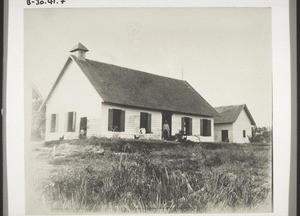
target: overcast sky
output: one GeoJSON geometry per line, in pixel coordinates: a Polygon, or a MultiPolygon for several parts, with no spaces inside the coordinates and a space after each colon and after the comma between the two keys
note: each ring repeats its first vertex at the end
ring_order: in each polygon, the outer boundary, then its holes
{"type": "Polygon", "coordinates": [[[187,81],[213,106],[247,104],[258,126],[272,126],[272,75],[271,30],[271,9],[266,8],[136,8],[108,8],[104,9],[25,9],[24,16],[24,63],[25,74],[33,81],[45,98],[69,55],[69,51],[76,43],[80,42],[90,50],[86,55],[87,58],[178,79],[183,79],[187,81]]]}

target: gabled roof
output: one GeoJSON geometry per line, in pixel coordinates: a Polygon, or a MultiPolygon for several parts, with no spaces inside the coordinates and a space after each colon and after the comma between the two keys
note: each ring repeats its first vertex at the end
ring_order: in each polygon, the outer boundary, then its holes
{"type": "MultiPolygon", "coordinates": [[[[215,110],[188,82],[181,80],[169,78],[118,66],[86,59],[82,60],[71,54],[71,57],[78,65],[94,87],[103,100],[104,102],[129,106],[159,110],[163,110],[204,116],[218,116],[219,114],[215,110]]],[[[62,74],[60,74],[45,102],[49,99],[62,74]]]]}
{"type": "Polygon", "coordinates": [[[72,47],[74,48],[70,50],[70,52],[74,52],[78,50],[81,50],[87,52],[89,51],[86,47],[79,42],[75,47],[72,47]]]}
{"type": "Polygon", "coordinates": [[[29,81],[32,89],[32,96],[33,98],[37,98],[42,99],[42,96],[40,92],[37,88],[35,84],[31,81],[29,81]]]}
{"type": "Polygon", "coordinates": [[[256,125],[256,124],[249,110],[246,105],[247,104],[244,104],[240,105],[235,105],[227,106],[215,107],[215,110],[221,115],[214,119],[214,123],[216,124],[233,123],[235,122],[243,109],[244,109],[248,116],[252,125],[256,125]]]}

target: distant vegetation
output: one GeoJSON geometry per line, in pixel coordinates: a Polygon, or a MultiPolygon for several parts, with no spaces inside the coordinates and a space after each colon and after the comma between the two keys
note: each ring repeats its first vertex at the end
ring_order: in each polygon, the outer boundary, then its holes
{"type": "MultiPolygon", "coordinates": [[[[242,212],[271,211],[272,190],[271,185],[271,150],[269,145],[259,144],[231,144],[191,143],[181,144],[173,142],[93,138],[84,140],[65,141],[55,147],[55,152],[52,152],[50,163],[54,165],[50,175],[39,184],[42,194],[42,198],[51,205],[52,210],[63,212],[125,212],[178,213],[187,212],[191,213],[214,212],[242,212]]],[[[57,143],[52,142],[45,145],[50,149],[57,143]]]]}
{"type": "Polygon", "coordinates": [[[264,127],[254,127],[252,133],[252,137],[249,137],[250,142],[255,143],[264,143],[271,144],[272,140],[273,132],[272,133],[272,128],[264,127]]]}
{"type": "Polygon", "coordinates": [[[39,109],[41,106],[43,102],[42,100],[37,100],[32,102],[32,107],[31,126],[31,140],[42,140],[44,139],[45,131],[45,121],[46,123],[45,109],[43,109],[39,111],[39,109]]]}

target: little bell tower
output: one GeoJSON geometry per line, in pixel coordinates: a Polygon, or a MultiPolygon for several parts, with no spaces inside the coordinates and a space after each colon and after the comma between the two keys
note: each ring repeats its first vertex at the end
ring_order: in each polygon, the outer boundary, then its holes
{"type": "Polygon", "coordinates": [[[70,50],[71,53],[75,53],[73,54],[80,60],[84,60],[85,58],[85,53],[89,51],[86,47],[79,42],[72,50],[70,50]]]}

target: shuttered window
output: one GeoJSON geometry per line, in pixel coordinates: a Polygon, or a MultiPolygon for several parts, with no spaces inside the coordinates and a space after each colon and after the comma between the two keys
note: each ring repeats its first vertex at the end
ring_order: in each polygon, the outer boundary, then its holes
{"type": "Polygon", "coordinates": [[[125,112],[124,110],[116,109],[109,109],[108,112],[108,131],[115,131],[124,132],[125,130],[125,112]]]}
{"type": "Polygon", "coordinates": [[[201,119],[200,122],[200,135],[203,136],[211,136],[211,120],[205,119],[201,119]]]}
{"type": "Polygon", "coordinates": [[[58,130],[58,114],[51,114],[51,121],[50,132],[57,132],[58,130]]]}
{"type": "Polygon", "coordinates": [[[182,117],[181,124],[181,130],[182,130],[184,135],[192,135],[192,118],[188,117],[182,117]]]}
{"type": "Polygon", "coordinates": [[[146,132],[147,133],[151,133],[151,114],[149,113],[141,112],[140,115],[140,128],[145,128],[146,132]]]}
{"type": "Polygon", "coordinates": [[[69,132],[75,132],[76,118],[76,112],[67,112],[66,115],[66,131],[69,132]]]}

